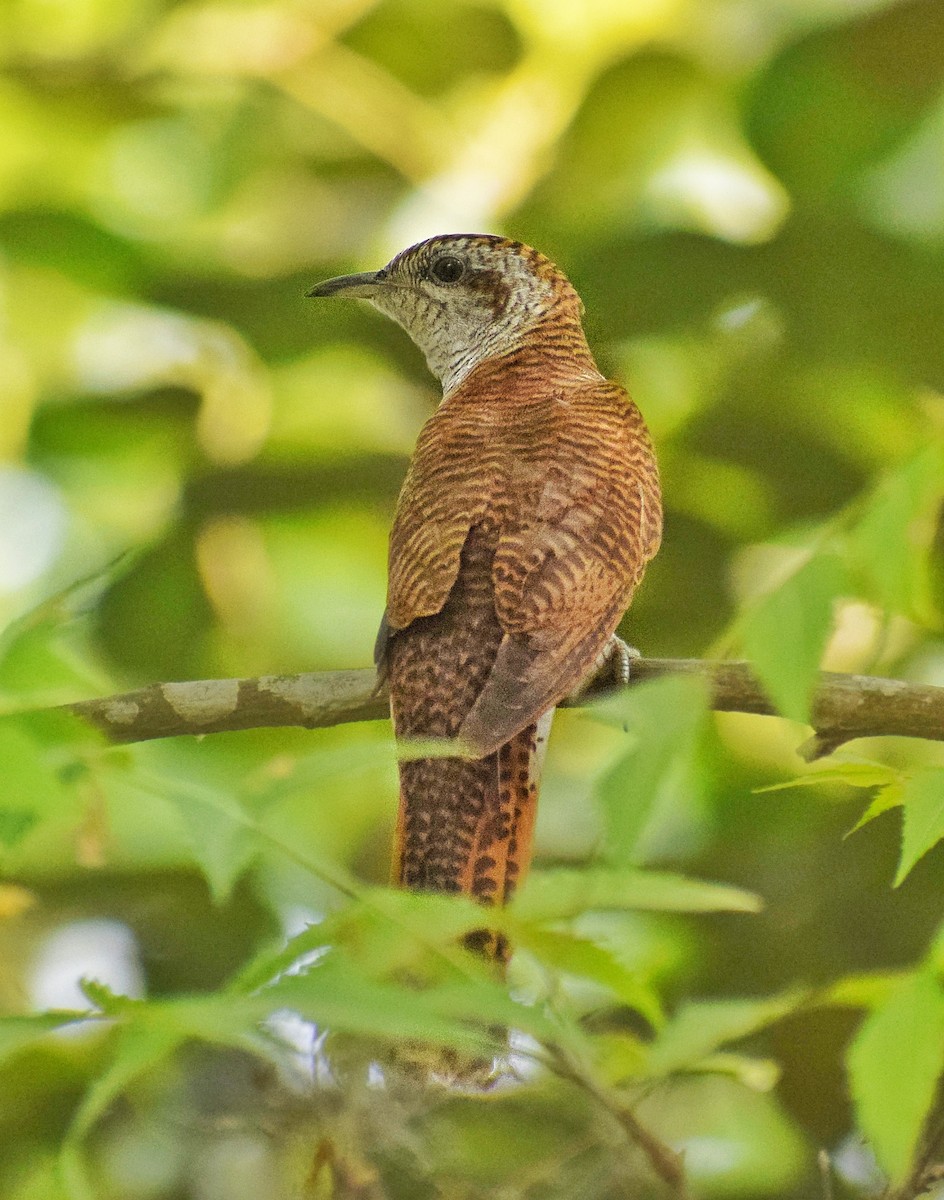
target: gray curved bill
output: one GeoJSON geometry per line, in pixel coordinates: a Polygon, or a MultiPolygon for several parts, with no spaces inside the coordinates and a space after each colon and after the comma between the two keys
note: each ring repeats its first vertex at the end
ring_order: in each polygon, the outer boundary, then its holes
{"type": "Polygon", "coordinates": [[[307,297],[315,298],[339,295],[345,297],[371,299],[376,293],[380,284],[378,277],[379,272],[367,272],[332,278],[317,284],[306,293],[307,297]]]}

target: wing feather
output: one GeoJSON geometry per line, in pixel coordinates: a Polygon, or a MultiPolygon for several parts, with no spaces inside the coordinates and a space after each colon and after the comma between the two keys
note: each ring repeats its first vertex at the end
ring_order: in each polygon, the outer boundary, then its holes
{"type": "Polygon", "coordinates": [[[655,459],[640,412],[617,384],[599,380],[514,403],[508,398],[442,405],[423,429],[401,496],[391,536],[388,607],[377,651],[381,671],[391,638],[407,637],[410,624],[444,609],[457,578],[464,547],[474,529],[493,529],[496,537],[491,573],[495,613],[503,635],[478,696],[464,716],[458,735],[477,756],[491,753],[573,691],[590,671],[616,627],[661,537],[661,503],[655,459]]]}
{"type": "Polygon", "coordinates": [[[654,457],[639,412],[613,384],[587,394],[567,425],[568,457],[556,460],[538,506],[507,524],[500,538],[493,566],[497,615],[505,634],[483,689],[458,734],[473,753],[488,753],[572,692],[589,672],[611,636],[661,538],[661,503],[654,457]]]}

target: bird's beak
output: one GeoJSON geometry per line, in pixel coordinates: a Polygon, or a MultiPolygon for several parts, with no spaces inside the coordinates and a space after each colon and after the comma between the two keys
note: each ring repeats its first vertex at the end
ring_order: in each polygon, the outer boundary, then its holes
{"type": "Polygon", "coordinates": [[[384,277],[383,273],[379,271],[355,274],[332,278],[317,284],[306,293],[307,297],[316,298],[334,296],[369,299],[373,298],[381,287],[384,277]]]}

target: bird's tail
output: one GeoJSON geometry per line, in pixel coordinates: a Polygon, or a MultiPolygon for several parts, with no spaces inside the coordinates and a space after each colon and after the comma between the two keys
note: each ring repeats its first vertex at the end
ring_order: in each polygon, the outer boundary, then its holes
{"type": "MultiPolygon", "coordinates": [[[[413,889],[465,893],[487,905],[504,905],[526,876],[530,864],[541,768],[551,713],[524,729],[493,754],[481,759],[435,758],[401,762],[400,802],[393,861],[393,883],[413,889]]],[[[501,934],[484,929],[467,935],[467,946],[502,964],[510,956],[507,941],[501,934]]]]}

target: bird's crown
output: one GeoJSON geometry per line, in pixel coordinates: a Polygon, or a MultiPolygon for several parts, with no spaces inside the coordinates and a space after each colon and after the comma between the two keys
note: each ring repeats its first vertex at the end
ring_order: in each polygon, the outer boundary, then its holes
{"type": "Polygon", "coordinates": [[[429,238],[399,253],[380,273],[395,281],[436,289],[445,303],[449,303],[449,295],[471,294],[490,306],[497,317],[505,311],[512,299],[526,302],[527,309],[535,309],[551,303],[558,294],[576,295],[568,279],[549,258],[524,243],[495,235],[481,234],[449,234],[429,238]]]}

